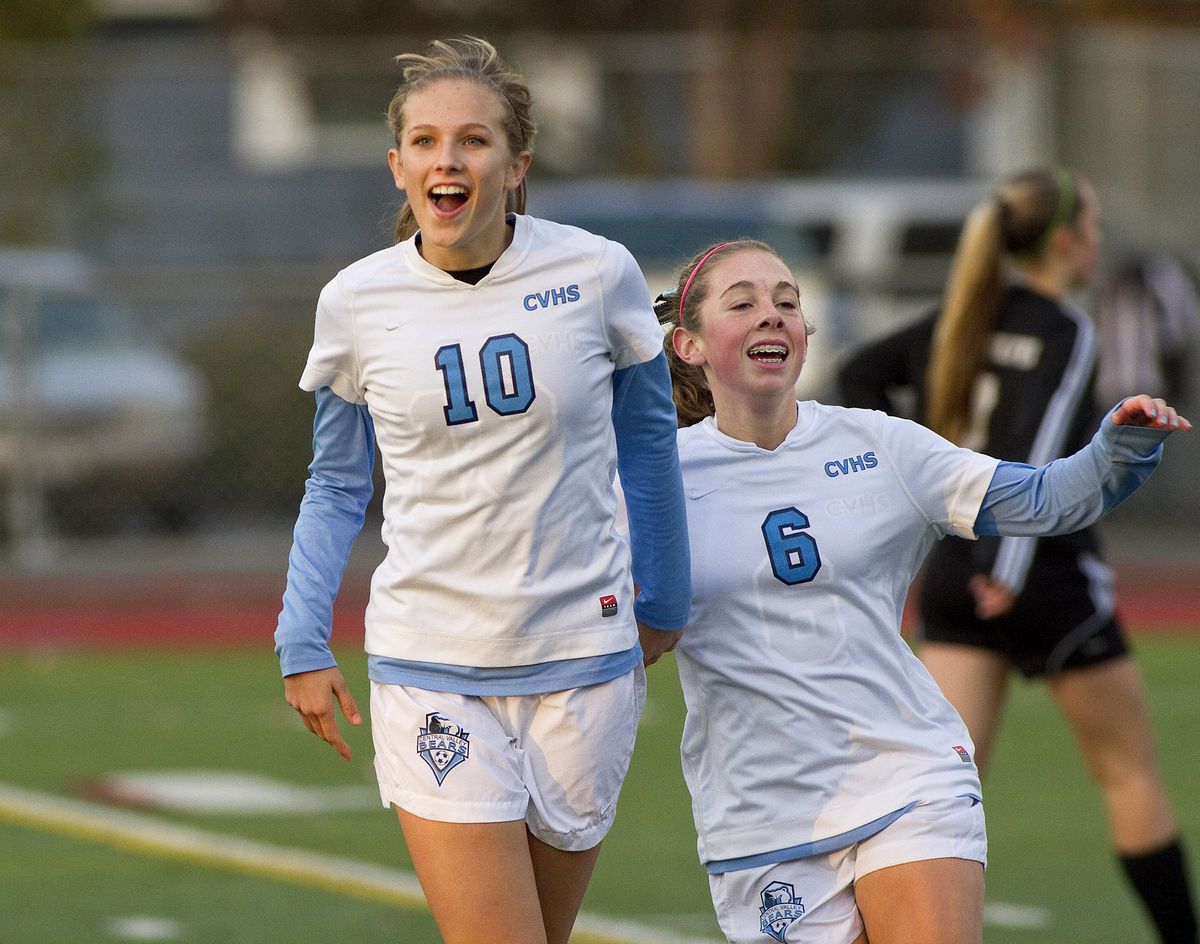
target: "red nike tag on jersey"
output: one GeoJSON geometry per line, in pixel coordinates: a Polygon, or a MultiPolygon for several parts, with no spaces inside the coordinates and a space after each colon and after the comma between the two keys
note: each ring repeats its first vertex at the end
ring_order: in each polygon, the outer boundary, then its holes
{"type": "Polygon", "coordinates": [[[617,597],[614,595],[606,595],[599,598],[602,617],[609,617],[615,615],[618,610],[617,597]]]}

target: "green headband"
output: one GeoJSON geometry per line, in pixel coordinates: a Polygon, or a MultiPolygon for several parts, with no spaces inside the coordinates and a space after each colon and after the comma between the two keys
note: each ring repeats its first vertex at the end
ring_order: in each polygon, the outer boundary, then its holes
{"type": "Polygon", "coordinates": [[[1054,167],[1053,173],[1058,193],[1058,197],[1053,215],[1041,233],[1031,245],[1014,254],[1021,257],[1034,256],[1042,251],[1055,231],[1070,222],[1076,210],[1077,192],[1072,173],[1061,167],[1054,167]]]}
{"type": "Polygon", "coordinates": [[[1042,238],[1044,240],[1057,229],[1071,220],[1076,208],[1076,189],[1073,176],[1065,168],[1058,167],[1053,170],[1059,194],[1055,212],[1042,238]]]}

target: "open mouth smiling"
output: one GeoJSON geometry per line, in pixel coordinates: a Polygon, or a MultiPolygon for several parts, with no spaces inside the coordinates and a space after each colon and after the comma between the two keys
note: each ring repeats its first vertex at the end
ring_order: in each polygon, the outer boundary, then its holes
{"type": "Polygon", "coordinates": [[[787,346],[777,343],[761,343],[748,348],[747,355],[756,362],[766,364],[781,364],[786,360],[789,352],[787,346]]]}
{"type": "Polygon", "coordinates": [[[469,197],[469,192],[465,186],[454,184],[432,186],[429,192],[429,200],[437,210],[443,213],[452,213],[464,206],[469,197]]]}

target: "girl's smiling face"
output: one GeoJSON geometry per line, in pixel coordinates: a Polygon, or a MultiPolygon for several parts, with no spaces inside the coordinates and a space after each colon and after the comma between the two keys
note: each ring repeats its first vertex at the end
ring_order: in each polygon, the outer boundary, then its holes
{"type": "Polygon", "coordinates": [[[795,397],[794,389],[807,353],[807,328],[801,309],[797,285],[786,265],[772,253],[753,248],[716,256],[704,264],[700,275],[704,280],[705,294],[698,304],[699,329],[692,331],[678,326],[671,339],[677,353],[686,363],[702,367],[719,413],[723,403],[754,401],[764,406],[775,400],[791,402],[795,397]]]}
{"type": "Polygon", "coordinates": [[[502,253],[510,239],[505,222],[506,195],[520,184],[532,159],[528,151],[513,155],[505,130],[504,119],[508,105],[496,91],[472,80],[443,78],[412,92],[403,106],[398,145],[387,153],[397,188],[404,190],[421,233],[421,253],[431,264],[448,271],[473,268],[493,262],[502,253]]]}

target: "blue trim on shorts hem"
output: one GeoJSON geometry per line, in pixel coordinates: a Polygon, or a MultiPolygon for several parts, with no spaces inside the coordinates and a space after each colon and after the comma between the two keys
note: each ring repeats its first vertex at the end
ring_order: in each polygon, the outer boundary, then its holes
{"type": "Polygon", "coordinates": [[[395,659],[374,655],[368,657],[368,678],[376,683],[403,685],[430,691],[438,691],[471,696],[532,695],[585,687],[610,681],[627,674],[643,661],[640,645],[636,644],[632,648],[618,653],[518,666],[483,668],[395,659]]]}
{"type": "Polygon", "coordinates": [[[863,825],[842,833],[811,842],[753,855],[722,860],[715,860],[704,864],[709,875],[751,869],[773,864],[798,860],[842,849],[876,835],[917,806],[919,801],[914,802],[863,825]]]}

